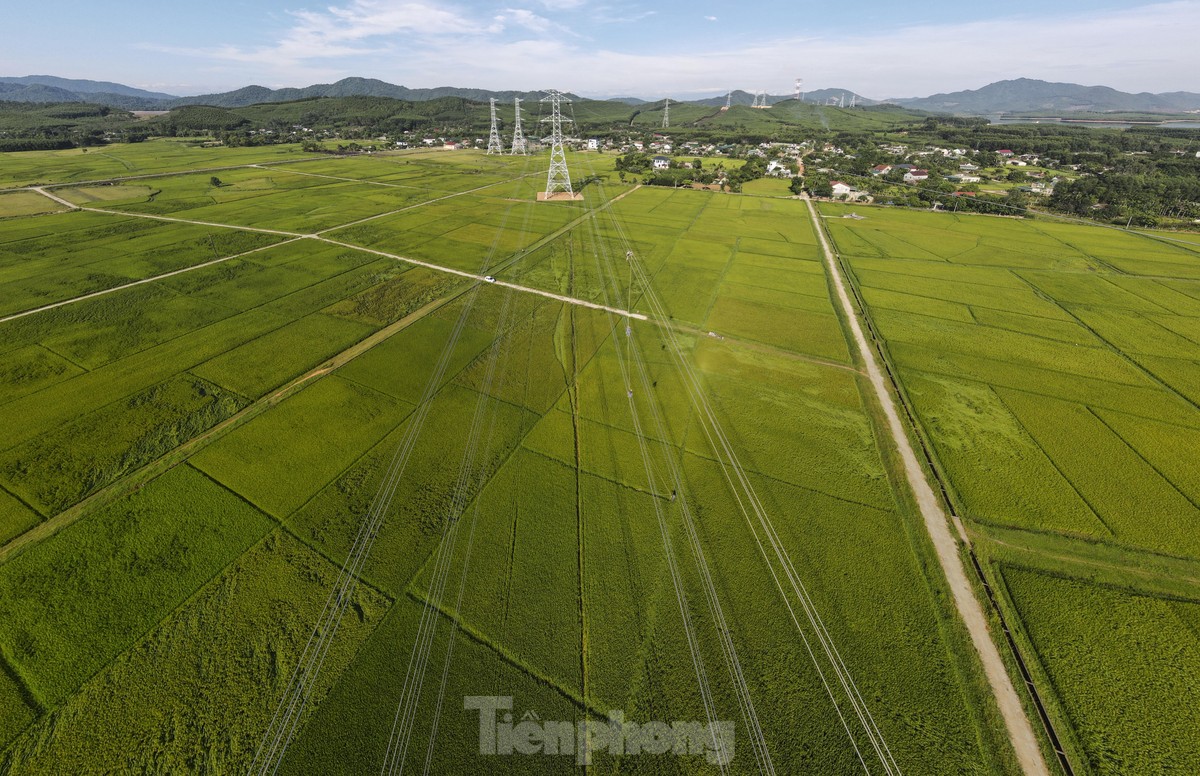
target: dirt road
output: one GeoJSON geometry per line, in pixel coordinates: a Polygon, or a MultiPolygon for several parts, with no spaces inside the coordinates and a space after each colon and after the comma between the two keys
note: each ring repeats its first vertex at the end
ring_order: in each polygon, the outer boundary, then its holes
{"type": "Polygon", "coordinates": [[[877,398],[887,418],[889,430],[904,463],[905,476],[915,497],[944,575],[952,593],[955,605],[968,631],[981,661],[1023,772],[1032,776],[1050,776],[1032,727],[989,631],[983,608],[971,589],[947,516],[925,476],[906,434],[882,373],[854,312],[839,266],[824,231],[824,227],[811,201],[806,200],[837,294],[877,398]]]}

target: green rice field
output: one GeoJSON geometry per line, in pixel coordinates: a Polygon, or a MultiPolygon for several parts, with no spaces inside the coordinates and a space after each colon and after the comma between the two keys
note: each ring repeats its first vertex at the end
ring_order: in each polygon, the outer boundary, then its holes
{"type": "Polygon", "coordinates": [[[844,207],[823,204],[821,213],[914,417],[939,479],[966,525],[1020,635],[1076,773],[1184,773],[1196,768],[1196,743],[1188,716],[1200,700],[1189,655],[1195,646],[1193,606],[1199,601],[1200,517],[1200,408],[1195,380],[1200,373],[1200,239],[1189,235],[1137,235],[1116,230],[1043,221],[859,208],[862,220],[846,219],[844,207]]]}
{"type": "Polygon", "coordinates": [[[598,176],[580,201],[536,202],[547,160],[431,150],[333,158],[286,147],[222,149],[161,140],[89,151],[7,153],[0,206],[0,773],[362,773],[402,767],[437,773],[861,773],[1017,774],[1020,769],[977,655],[954,604],[835,296],[817,232],[828,231],[938,481],[964,524],[1075,773],[1192,772],[1197,766],[1200,490],[1200,247],[1093,227],[856,206],[860,221],[825,203],[815,224],[806,204],[767,184],[740,195],[616,184],[610,156],[570,154],[575,177],[598,176]],[[617,711],[632,723],[729,723],[732,737],[717,752],[712,736],[682,743],[627,731],[624,748],[597,746],[583,769],[574,732],[617,711]],[[511,699],[487,732],[469,698],[511,699]],[[23,187],[42,184],[76,211],[23,187]]]}

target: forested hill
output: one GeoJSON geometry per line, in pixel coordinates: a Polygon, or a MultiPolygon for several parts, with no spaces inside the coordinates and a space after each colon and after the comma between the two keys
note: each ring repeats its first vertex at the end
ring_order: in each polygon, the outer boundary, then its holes
{"type": "Polygon", "coordinates": [[[1130,94],[1105,86],[1085,86],[1069,83],[1057,83],[1025,78],[994,82],[979,89],[960,91],[921,98],[895,99],[894,103],[914,109],[963,114],[981,114],[1027,112],[1163,112],[1172,113],[1200,109],[1200,94],[1185,92],[1130,94]]]}

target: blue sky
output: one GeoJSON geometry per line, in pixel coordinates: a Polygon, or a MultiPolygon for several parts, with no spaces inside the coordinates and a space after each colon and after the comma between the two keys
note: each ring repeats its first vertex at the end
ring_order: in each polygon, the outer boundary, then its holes
{"type": "Polygon", "coordinates": [[[0,75],[46,74],[114,81],[179,95],[222,91],[254,83],[271,87],[300,86],[357,75],[415,87],[557,88],[592,96],[704,97],[737,88],[789,94],[795,77],[804,77],[806,88],[843,87],[874,98],[916,96],[979,86],[1004,78],[1026,77],[1107,85],[1130,91],[1200,91],[1199,0],[1147,3],[1128,0],[1009,0],[999,3],[928,0],[918,4],[861,0],[854,2],[753,2],[602,0],[413,0],[208,0],[198,3],[134,0],[106,3],[60,0],[51,6],[22,2],[6,9],[0,75]]]}

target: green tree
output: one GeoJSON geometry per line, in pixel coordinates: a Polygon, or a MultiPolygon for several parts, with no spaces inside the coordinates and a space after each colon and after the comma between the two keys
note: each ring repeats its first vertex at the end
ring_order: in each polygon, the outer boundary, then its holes
{"type": "Polygon", "coordinates": [[[221,180],[216,176],[212,176],[210,179],[211,186],[220,188],[223,185],[221,180]]]}

